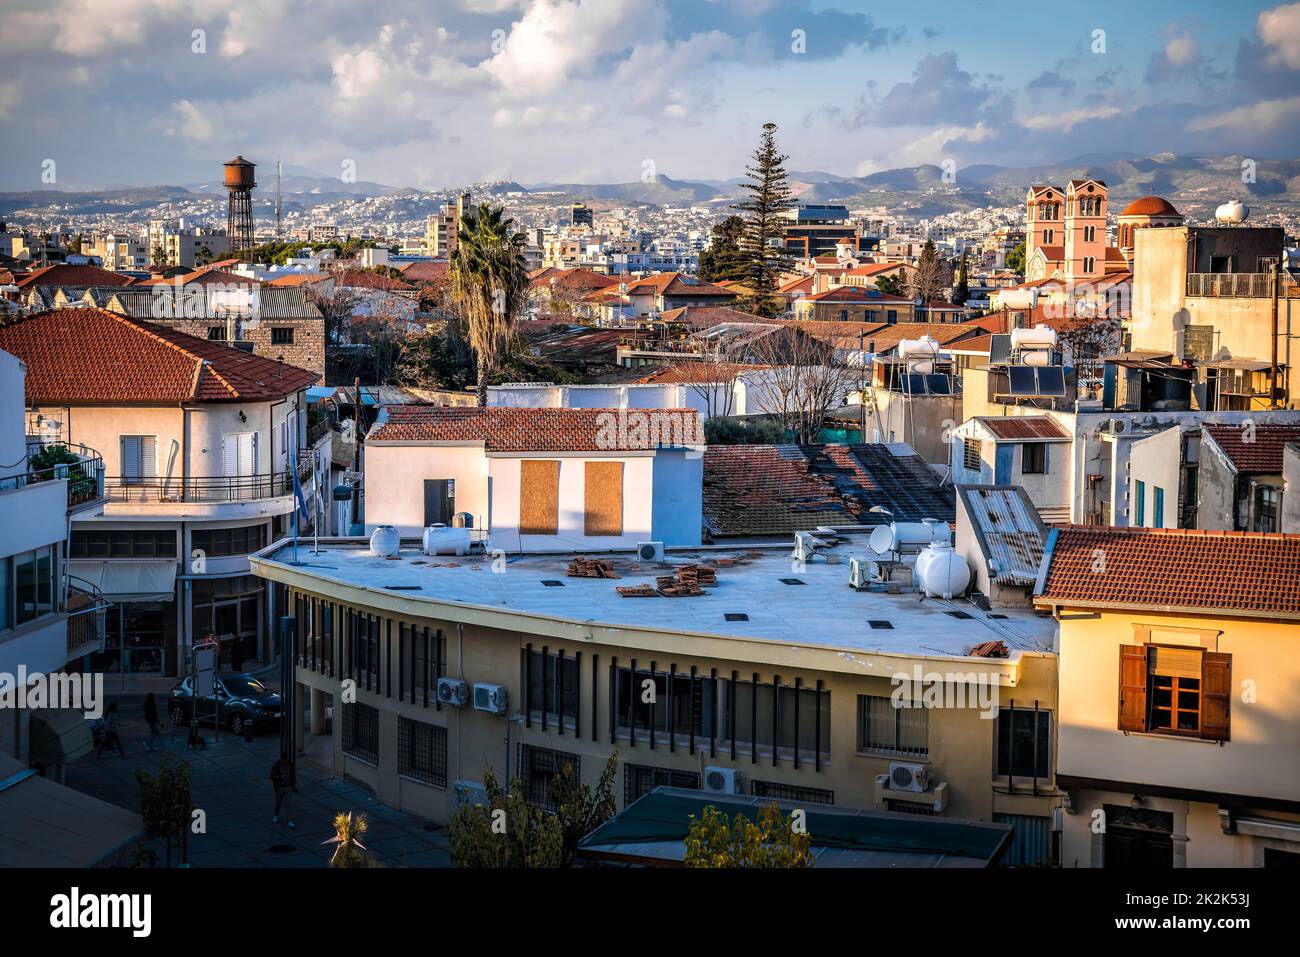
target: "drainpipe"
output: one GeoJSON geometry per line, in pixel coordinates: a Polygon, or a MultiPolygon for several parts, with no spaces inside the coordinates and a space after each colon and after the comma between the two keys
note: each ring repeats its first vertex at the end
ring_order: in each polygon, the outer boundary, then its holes
{"type": "Polygon", "coordinates": [[[1278,345],[1277,340],[1279,329],[1279,300],[1281,277],[1281,258],[1273,265],[1271,280],[1271,361],[1270,386],[1270,409],[1277,409],[1278,372],[1278,345]]]}
{"type": "Polygon", "coordinates": [[[351,511],[351,523],[354,527],[360,523],[360,494],[361,450],[362,438],[364,434],[363,419],[363,408],[361,390],[361,380],[359,376],[354,378],[356,425],[354,439],[354,462],[353,471],[355,477],[352,490],[351,511]]]}

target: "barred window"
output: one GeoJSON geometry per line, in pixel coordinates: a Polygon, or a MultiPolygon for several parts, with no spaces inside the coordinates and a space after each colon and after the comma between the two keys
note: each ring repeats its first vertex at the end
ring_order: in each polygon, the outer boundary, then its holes
{"type": "Polygon", "coordinates": [[[624,804],[629,805],[657,787],[670,787],[690,789],[699,789],[701,785],[701,778],[698,772],[641,765],[624,764],[624,804]]]}
{"type": "Polygon", "coordinates": [[[767,781],[751,780],[751,795],[774,799],[772,800],[807,803],[834,804],[834,790],[812,788],[767,781]]]}
{"type": "Polygon", "coordinates": [[[928,710],[921,706],[895,706],[891,697],[858,695],[858,750],[910,757],[928,757],[928,710]]]}
{"type": "Polygon", "coordinates": [[[437,680],[444,675],[447,659],[447,638],[440,632],[431,632],[427,629],[417,632],[413,626],[410,630],[411,652],[411,693],[413,699],[422,699],[427,682],[429,702],[434,703],[437,680]]]}
{"type": "Polygon", "coordinates": [[[447,731],[443,727],[398,717],[399,774],[416,779],[424,783],[443,788],[447,787],[447,731]]]}
{"type": "Polygon", "coordinates": [[[294,343],[294,329],[291,327],[273,327],[271,331],[272,335],[272,345],[289,345],[294,343]]]}
{"type": "Polygon", "coordinates": [[[346,754],[374,765],[378,765],[379,755],[379,709],[360,703],[342,704],[343,714],[343,725],[342,748],[346,754]]]}
{"type": "Polygon", "coordinates": [[[579,659],[575,656],[547,652],[544,656],[542,651],[521,649],[521,685],[525,691],[525,710],[538,718],[544,713],[571,726],[576,721],[580,704],[580,684],[579,659]]]}
{"type": "Polygon", "coordinates": [[[552,793],[552,783],[566,765],[572,766],[575,777],[580,777],[580,757],[576,754],[521,744],[519,748],[519,760],[520,778],[524,784],[526,799],[529,804],[550,811],[558,810],[558,806],[552,793]]]}
{"type": "Polygon", "coordinates": [[[980,471],[982,464],[982,441],[971,439],[963,439],[963,462],[965,469],[973,471],[980,471]]]}

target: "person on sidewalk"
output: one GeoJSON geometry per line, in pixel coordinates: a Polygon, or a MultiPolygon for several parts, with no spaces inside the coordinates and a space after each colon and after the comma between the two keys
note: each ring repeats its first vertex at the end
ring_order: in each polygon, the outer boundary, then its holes
{"type": "Polygon", "coordinates": [[[158,709],[154,693],[150,692],[145,699],[143,707],[144,718],[148,725],[150,733],[146,743],[146,749],[151,751],[155,750],[154,743],[160,733],[158,709]]]}
{"type": "Polygon", "coordinates": [[[105,716],[105,730],[99,749],[96,753],[96,758],[100,757],[105,750],[114,747],[118,750],[122,757],[126,756],[118,731],[121,723],[117,712],[118,708],[117,702],[111,702],[107,708],[105,716]]]}
{"type": "Polygon", "coordinates": [[[292,769],[286,752],[281,752],[279,759],[273,764],[270,776],[274,789],[276,800],[273,823],[279,823],[282,809],[289,829],[296,827],[291,817],[292,769]]]}

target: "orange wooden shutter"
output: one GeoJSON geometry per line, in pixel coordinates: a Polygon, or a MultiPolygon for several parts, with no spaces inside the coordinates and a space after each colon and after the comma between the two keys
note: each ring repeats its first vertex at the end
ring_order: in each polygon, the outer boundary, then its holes
{"type": "Polygon", "coordinates": [[[1118,728],[1122,731],[1133,732],[1145,732],[1147,728],[1147,645],[1120,645],[1119,706],[1118,728]]]}
{"type": "Polygon", "coordinates": [[[618,536],[623,534],[623,462],[585,462],[584,511],[584,533],[589,536],[618,536]]]}
{"type": "Polygon", "coordinates": [[[1231,654],[1204,652],[1202,666],[1201,735],[1203,739],[1225,741],[1230,740],[1231,654]]]}
{"type": "Polygon", "coordinates": [[[520,462],[520,534],[556,535],[558,531],[558,489],[560,462],[555,460],[526,460],[520,462]]]}

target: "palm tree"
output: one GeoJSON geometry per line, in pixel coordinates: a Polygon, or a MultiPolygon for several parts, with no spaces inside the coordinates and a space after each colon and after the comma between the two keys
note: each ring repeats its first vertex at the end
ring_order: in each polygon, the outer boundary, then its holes
{"type": "Polygon", "coordinates": [[[337,845],[330,862],[330,867],[343,868],[351,868],[366,867],[366,847],[361,843],[360,838],[368,829],[368,823],[364,814],[354,818],[351,811],[345,813],[341,812],[337,814],[333,822],[336,832],[335,836],[322,843],[337,845]]]}
{"type": "Polygon", "coordinates": [[[457,248],[450,256],[451,295],[453,303],[465,321],[470,345],[476,357],[477,389],[480,406],[487,406],[487,386],[491,375],[501,364],[508,350],[516,319],[524,308],[528,291],[527,269],[523,256],[524,234],[513,231],[513,220],[503,217],[503,209],[485,204],[465,214],[460,223],[457,248]]]}

